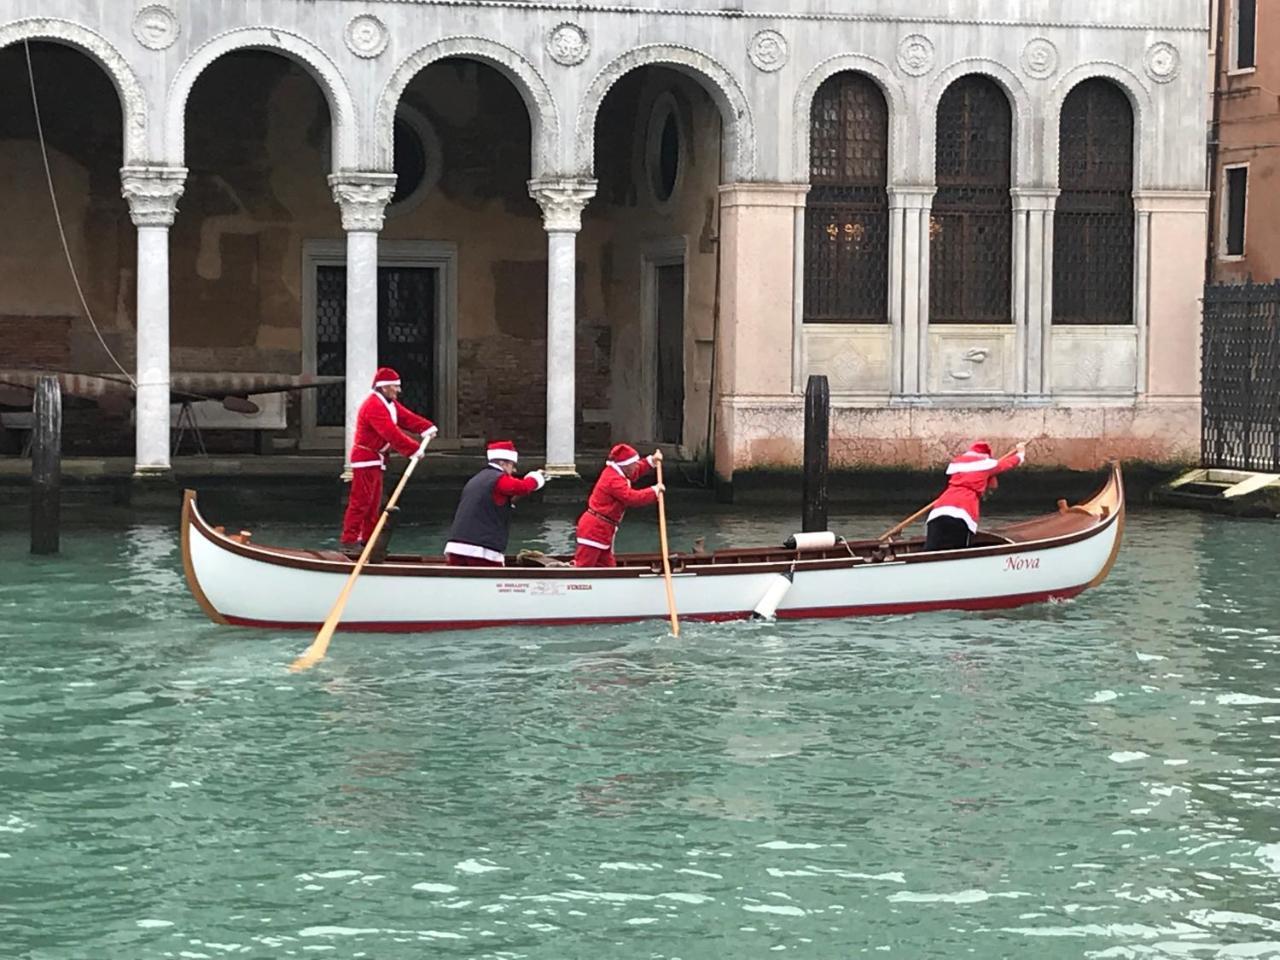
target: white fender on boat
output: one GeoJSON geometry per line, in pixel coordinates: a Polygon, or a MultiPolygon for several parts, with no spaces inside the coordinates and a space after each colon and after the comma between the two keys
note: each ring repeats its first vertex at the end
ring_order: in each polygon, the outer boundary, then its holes
{"type": "Polygon", "coordinates": [[[791,588],[794,578],[794,573],[789,571],[785,574],[777,574],[772,578],[769,588],[754,609],[753,614],[753,619],[771,619],[775,616],[776,610],[791,588]]]}
{"type": "Polygon", "coordinates": [[[820,532],[807,532],[794,534],[783,543],[784,547],[802,551],[827,549],[835,546],[840,539],[833,532],[827,531],[820,532]]]}

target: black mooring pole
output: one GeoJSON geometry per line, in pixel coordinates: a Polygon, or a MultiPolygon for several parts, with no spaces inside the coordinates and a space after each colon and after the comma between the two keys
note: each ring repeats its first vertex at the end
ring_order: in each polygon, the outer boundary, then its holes
{"type": "Polygon", "coordinates": [[[830,398],[827,376],[811,375],[808,379],[805,397],[803,503],[802,528],[804,532],[824,531],[828,530],[828,478],[830,398]]]}
{"type": "Polygon", "coordinates": [[[54,377],[41,377],[37,384],[34,401],[34,418],[32,443],[31,554],[56,554],[60,549],[60,504],[62,408],[59,380],[54,377]]]}

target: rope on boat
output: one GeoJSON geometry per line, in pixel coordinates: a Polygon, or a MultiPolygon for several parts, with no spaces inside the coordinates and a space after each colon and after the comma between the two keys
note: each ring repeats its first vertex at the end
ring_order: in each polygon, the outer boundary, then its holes
{"type": "Polygon", "coordinates": [[[50,166],[47,147],[42,123],[31,56],[29,40],[24,39],[23,43],[37,133],[51,202],[63,250],[80,303],[98,341],[110,359],[136,392],[138,384],[117,358],[104,339],[96,322],[83,291],[68,244],[50,166]]]}

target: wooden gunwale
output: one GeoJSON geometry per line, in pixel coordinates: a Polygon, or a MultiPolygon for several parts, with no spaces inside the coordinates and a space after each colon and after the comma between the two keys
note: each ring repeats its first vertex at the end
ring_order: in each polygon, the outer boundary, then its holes
{"type": "MultiPolygon", "coordinates": [[[[899,542],[900,554],[881,560],[856,554],[880,545],[877,541],[853,541],[832,550],[813,555],[771,548],[731,548],[703,557],[677,556],[677,576],[729,576],[748,573],[826,570],[881,566],[887,564],[942,563],[957,560],[1009,555],[1068,546],[1099,535],[1118,522],[1123,531],[1124,508],[1123,483],[1118,465],[1113,464],[1109,479],[1083,506],[1099,508],[1097,521],[1069,534],[971,548],[966,550],[925,553],[918,550],[919,540],[899,542]]],[[[649,578],[661,575],[649,565],[659,562],[658,554],[635,554],[618,558],[633,564],[610,568],[512,566],[496,568],[456,567],[426,563],[424,557],[408,562],[390,561],[366,567],[364,576],[395,576],[424,578],[537,579],[594,579],[649,578]]],[[[212,619],[226,622],[208,602],[196,579],[190,556],[189,540],[191,528],[219,548],[261,563],[325,573],[347,573],[352,561],[304,556],[298,551],[239,543],[217,533],[199,513],[194,490],[184,492],[182,543],[184,568],[196,600],[212,619]]],[[[1009,526],[1009,532],[1034,533],[1036,523],[1060,522],[1060,514],[1051,514],[1009,526]]],[[[1103,572],[1086,587],[1100,583],[1113,566],[1120,542],[1119,535],[1103,572]]]]}

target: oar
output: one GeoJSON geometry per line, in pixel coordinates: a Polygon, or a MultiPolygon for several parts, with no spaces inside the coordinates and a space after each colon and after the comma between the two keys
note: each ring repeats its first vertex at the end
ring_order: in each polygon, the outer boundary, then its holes
{"type": "MultiPolygon", "coordinates": [[[[679,638],[679,621],[675,603],[671,570],[669,561],[664,498],[664,494],[660,491],[657,496],[660,542],[662,561],[672,634],[679,638]]],[[[660,449],[653,455],[659,485],[663,485],[662,453],[660,449]]]]}
{"type": "Polygon", "coordinates": [[[877,538],[880,541],[888,540],[916,521],[933,507],[936,502],[936,500],[929,503],[877,538]]]}
{"type": "Polygon", "coordinates": [[[395,505],[420,459],[415,457],[410,459],[407,468],[389,500],[358,560],[320,630],[311,644],[304,653],[291,663],[289,669],[296,672],[308,669],[324,657],[356,581],[366,564],[392,509],[395,505]]]}
{"type": "MultiPolygon", "coordinates": [[[[888,540],[912,524],[930,510],[938,501],[935,499],[877,538],[878,541],[888,540]]],[[[1016,445],[1006,456],[1010,455],[1018,451],[1016,445]]]]}

